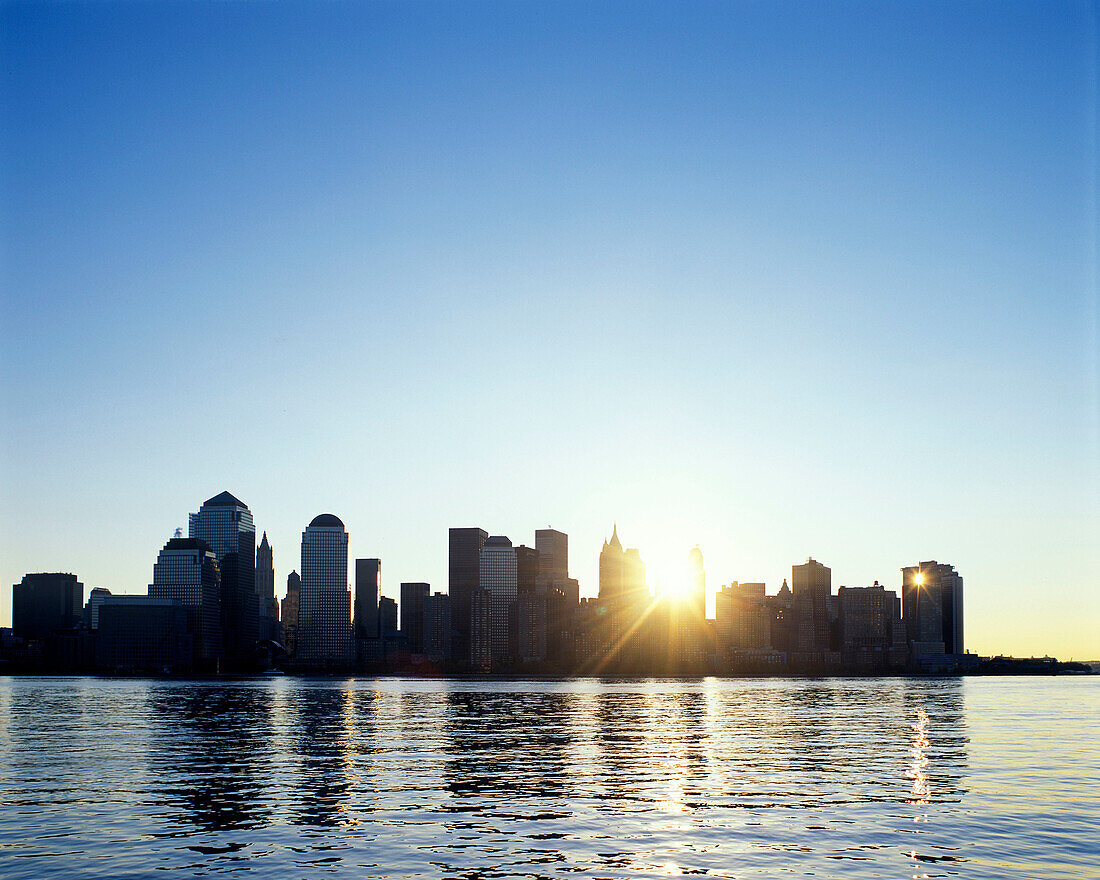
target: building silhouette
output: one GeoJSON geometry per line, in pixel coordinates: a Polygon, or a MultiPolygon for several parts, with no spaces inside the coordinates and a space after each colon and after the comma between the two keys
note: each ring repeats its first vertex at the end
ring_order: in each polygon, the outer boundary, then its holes
{"type": "Polygon", "coordinates": [[[19,584],[13,585],[12,626],[13,636],[27,640],[44,641],[57,631],[75,628],[81,623],[83,616],[83,585],[73,573],[27,573],[19,584]]]}
{"type": "Polygon", "coordinates": [[[537,549],[522,544],[515,547],[517,578],[517,593],[534,593],[538,589],[540,557],[537,549]]]}
{"type": "Polygon", "coordinates": [[[303,663],[316,666],[337,666],[351,663],[355,659],[351,634],[351,597],[348,585],[348,536],[340,519],[334,515],[325,513],[315,517],[303,532],[301,548],[301,581],[297,659],[303,663]]]}
{"type": "Polygon", "coordinates": [[[425,605],[430,593],[430,584],[421,582],[403,582],[400,586],[400,631],[408,637],[408,647],[411,652],[422,652],[424,648],[424,625],[425,605]]]}
{"type": "Polygon", "coordinates": [[[492,536],[486,540],[481,550],[479,562],[479,589],[489,595],[489,627],[490,653],[493,661],[501,661],[510,657],[510,613],[517,596],[517,562],[515,550],[506,536],[492,536]]]}
{"type": "Polygon", "coordinates": [[[153,580],[147,589],[150,598],[178,601],[184,609],[187,629],[191,639],[191,658],[197,670],[204,671],[216,671],[223,656],[221,601],[222,594],[220,574],[215,554],[204,540],[194,538],[172,538],[162,548],[153,567],[153,580]]]}
{"type": "Polygon", "coordinates": [[[256,570],[255,578],[259,607],[259,638],[278,642],[282,641],[282,634],[279,622],[279,604],[275,594],[275,579],[273,563],[273,550],[264,531],[256,552],[256,570]]]}
{"type": "Polygon", "coordinates": [[[259,635],[259,598],[256,592],[255,569],[256,547],[253,517],[248,506],[226,491],[207,500],[196,513],[190,514],[188,536],[205,542],[216,555],[221,579],[222,652],[230,664],[239,667],[250,663],[259,635]]]}
{"type": "Polygon", "coordinates": [[[840,646],[842,660],[847,666],[869,671],[877,671],[904,666],[906,661],[906,643],[902,624],[900,599],[894,591],[888,591],[876,581],[873,586],[861,588],[842,586],[838,589],[840,646]]]}
{"type": "Polygon", "coordinates": [[[353,620],[356,639],[375,638],[379,636],[378,608],[381,586],[381,560],[376,558],[355,559],[355,591],[353,620]]]}
{"type": "Polygon", "coordinates": [[[292,571],[288,576],[286,593],[281,606],[281,621],[285,646],[289,656],[294,657],[296,653],[299,624],[300,594],[301,579],[297,571],[292,571]]]}
{"type": "Polygon", "coordinates": [[[961,654],[965,652],[963,624],[963,580],[952,566],[931,560],[902,569],[902,612],[910,652],[914,659],[945,654],[961,654]]]}
{"type": "Polygon", "coordinates": [[[452,625],[455,635],[452,645],[455,658],[462,663],[469,662],[470,658],[471,594],[480,587],[480,552],[489,535],[485,530],[478,528],[450,528],[448,538],[448,592],[451,598],[452,625]]]}
{"type": "Polygon", "coordinates": [[[449,595],[438,592],[424,599],[423,630],[423,652],[431,661],[438,663],[448,660],[452,657],[451,640],[451,601],[449,595]]]}
{"type": "Polygon", "coordinates": [[[791,582],[797,628],[796,643],[791,649],[807,654],[822,654],[830,651],[831,644],[830,633],[829,598],[831,594],[831,569],[810,557],[805,564],[792,566],[791,582]]]}
{"type": "Polygon", "coordinates": [[[83,618],[84,624],[88,629],[93,631],[98,629],[98,614],[100,606],[106,597],[111,595],[111,591],[103,587],[93,587],[89,594],[89,597],[84,607],[83,618]]]}
{"type": "Polygon", "coordinates": [[[95,641],[95,660],[97,668],[109,672],[181,673],[190,671],[193,659],[192,650],[193,641],[187,627],[187,613],[182,603],[175,599],[130,595],[113,595],[105,599],[100,607],[99,626],[95,641]]]}
{"type": "Polygon", "coordinates": [[[399,620],[398,605],[394,599],[382,596],[379,600],[378,608],[380,637],[385,638],[394,636],[399,630],[398,624],[399,620]]]}

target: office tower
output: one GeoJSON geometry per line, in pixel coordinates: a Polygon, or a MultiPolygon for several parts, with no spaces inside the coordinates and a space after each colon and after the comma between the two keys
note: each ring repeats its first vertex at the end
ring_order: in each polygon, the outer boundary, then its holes
{"type": "Polygon", "coordinates": [[[387,597],[380,597],[378,606],[380,637],[384,637],[391,636],[398,632],[398,607],[397,603],[394,599],[387,597]]]}
{"type": "Polygon", "coordinates": [[[282,637],[279,624],[279,604],[275,596],[275,579],[273,563],[273,550],[264,531],[256,552],[256,568],[255,578],[259,609],[259,638],[279,642],[282,637]]]}
{"type": "Polygon", "coordinates": [[[831,593],[831,570],[810,557],[805,564],[792,566],[792,586],[798,630],[798,644],[796,650],[804,652],[824,652],[830,649],[829,597],[831,593]]]}
{"type": "Polygon", "coordinates": [[[470,594],[479,587],[480,569],[480,552],[488,536],[485,530],[478,528],[450,528],[448,539],[448,591],[451,598],[452,624],[456,637],[452,646],[456,657],[463,662],[469,661],[470,605],[470,594]]]}
{"type": "Polygon", "coordinates": [[[610,541],[605,540],[599,558],[599,579],[598,598],[603,599],[609,599],[621,596],[623,589],[623,549],[617,533],[617,524],[613,524],[613,532],[610,541]]]}
{"type": "Polygon", "coordinates": [[[517,596],[517,567],[515,550],[507,536],[492,536],[486,540],[480,554],[479,583],[480,589],[488,592],[490,599],[489,619],[491,656],[495,662],[509,657],[510,608],[517,596]]]}
{"type": "Polygon", "coordinates": [[[13,586],[12,622],[13,636],[29,640],[44,640],[58,630],[70,629],[79,626],[83,615],[83,584],[72,573],[27,573],[20,583],[13,586]]]}
{"type": "Polygon", "coordinates": [[[85,604],[83,614],[83,619],[85,627],[93,631],[98,629],[98,615],[99,609],[103,601],[106,597],[111,595],[111,591],[103,587],[93,587],[90,592],[88,600],[85,604]]]}
{"type": "Polygon", "coordinates": [[[859,588],[842,586],[838,589],[840,648],[843,662],[862,669],[882,669],[904,664],[905,654],[896,652],[895,637],[899,606],[897,593],[886,590],[876,581],[872,587],[859,588]]]}
{"type": "Polygon", "coordinates": [[[468,639],[469,649],[469,663],[475,670],[486,671],[491,670],[493,655],[492,646],[493,642],[491,621],[492,595],[488,590],[479,588],[470,593],[470,622],[468,639]]]}
{"type": "Polygon", "coordinates": [[[768,607],[764,583],[741,583],[733,582],[715,594],[717,643],[720,651],[749,652],[770,650],[772,646],[772,626],[773,614],[768,607]]]}
{"type": "Polygon", "coordinates": [[[952,566],[931,560],[903,569],[902,601],[906,635],[915,656],[941,653],[960,654],[965,652],[963,622],[963,580],[952,566]]]}
{"type": "Polygon", "coordinates": [[[528,591],[521,591],[511,609],[511,618],[513,649],[512,654],[522,662],[539,662],[547,659],[548,600],[551,594],[528,591]]]}
{"type": "Polygon", "coordinates": [[[538,555],[539,573],[540,577],[550,584],[560,584],[568,578],[568,534],[548,528],[535,531],[535,544],[538,555]]]}
{"type": "Polygon", "coordinates": [[[187,672],[192,665],[192,638],[188,630],[186,610],[181,602],[175,599],[128,595],[107,596],[99,608],[99,626],[95,641],[95,665],[106,672],[187,672]]]}
{"type": "Polygon", "coordinates": [[[430,593],[430,584],[420,582],[403,582],[400,586],[400,631],[405,634],[408,639],[409,650],[413,652],[422,652],[424,648],[424,623],[425,603],[430,593]]]}
{"type": "Polygon", "coordinates": [[[379,634],[378,610],[381,582],[381,560],[376,558],[355,559],[355,593],[353,621],[356,638],[377,638],[379,634]]]}
{"type": "Polygon", "coordinates": [[[148,594],[151,598],[177,600],[184,608],[187,621],[187,629],[192,641],[192,658],[201,671],[215,671],[222,654],[221,594],[220,575],[215,555],[206,542],[195,538],[171,538],[162,549],[153,567],[153,582],[149,585],[148,594]]]}
{"type": "Polygon", "coordinates": [[[296,652],[299,623],[300,593],[301,579],[297,572],[292,571],[288,577],[286,595],[282,601],[281,612],[281,620],[284,637],[284,645],[289,656],[294,657],[296,652]]]}
{"type": "Polygon", "coordinates": [[[301,579],[297,657],[304,663],[326,666],[340,666],[354,661],[353,643],[351,637],[351,597],[348,585],[348,536],[340,519],[333,514],[321,514],[312,520],[303,533],[301,548],[301,579]]]}
{"type": "Polygon", "coordinates": [[[436,593],[424,599],[423,651],[432,662],[441,662],[451,658],[451,601],[448,594],[436,593]]]}
{"type": "Polygon", "coordinates": [[[538,550],[524,545],[519,545],[515,549],[517,576],[517,593],[534,593],[538,588],[540,558],[538,550]]]}
{"type": "Polygon", "coordinates": [[[189,519],[189,538],[203,540],[214,553],[218,563],[221,580],[222,650],[231,664],[241,666],[250,662],[259,636],[259,604],[255,579],[255,531],[252,514],[244,503],[227,491],[207,500],[189,519]]]}

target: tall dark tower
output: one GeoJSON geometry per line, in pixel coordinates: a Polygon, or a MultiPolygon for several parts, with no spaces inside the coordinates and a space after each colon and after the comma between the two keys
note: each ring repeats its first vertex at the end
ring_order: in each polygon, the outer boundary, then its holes
{"type": "Polygon", "coordinates": [[[379,628],[378,608],[380,595],[381,561],[376,558],[355,559],[355,586],[353,616],[353,627],[356,638],[376,638],[380,635],[379,628]]]}
{"type": "Polygon", "coordinates": [[[941,643],[943,652],[949,654],[964,654],[963,611],[963,580],[951,565],[930,560],[902,569],[903,579],[902,593],[903,617],[907,639],[914,657],[939,654],[941,643]]]}
{"type": "Polygon", "coordinates": [[[598,595],[600,599],[607,599],[619,596],[623,590],[623,564],[624,554],[622,546],[617,534],[617,525],[613,525],[613,533],[610,541],[605,541],[602,548],[599,559],[599,590],[598,595]]]}
{"type": "Polygon", "coordinates": [[[449,533],[449,571],[448,590],[451,597],[452,626],[458,636],[452,643],[453,656],[463,662],[468,662],[470,647],[470,597],[480,586],[480,554],[489,534],[482,528],[450,528],[449,533]]]}
{"type": "Polygon", "coordinates": [[[278,641],[281,635],[279,631],[279,606],[275,596],[273,558],[273,550],[264,531],[260,544],[256,551],[256,590],[259,604],[260,638],[278,641]]]}
{"type": "Polygon", "coordinates": [[[215,554],[221,574],[221,605],[224,655],[231,664],[241,666],[248,664],[259,637],[259,598],[256,592],[255,571],[256,545],[253,517],[248,507],[227,491],[205,501],[198,512],[189,516],[189,537],[204,540],[215,554]]]}

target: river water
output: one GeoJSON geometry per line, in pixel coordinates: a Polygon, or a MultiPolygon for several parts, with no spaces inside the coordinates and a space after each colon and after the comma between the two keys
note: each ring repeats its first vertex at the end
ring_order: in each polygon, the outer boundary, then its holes
{"type": "Polygon", "coordinates": [[[689,874],[711,877],[1100,878],[1100,678],[551,680],[302,679],[269,677],[226,682],[65,678],[0,678],[0,877],[186,877],[242,872],[258,877],[632,878],[689,874]]]}

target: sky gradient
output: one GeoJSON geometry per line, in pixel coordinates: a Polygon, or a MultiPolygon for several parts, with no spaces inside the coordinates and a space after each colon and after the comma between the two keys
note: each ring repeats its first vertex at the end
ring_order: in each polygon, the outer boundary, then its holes
{"type": "Polygon", "coordinates": [[[159,548],[205,499],[227,489],[246,502],[275,547],[277,592],[299,562],[300,533],[315,514],[333,511],[348,525],[351,556],[383,558],[383,593],[396,597],[403,579],[445,589],[447,527],[476,525],[532,545],[534,529],[550,525],[570,534],[571,574],[594,596],[599,546],[617,520],[625,546],[638,546],[655,582],[679,578],[692,545],[702,546],[709,584],[764,580],[770,593],[810,554],[833,569],[833,586],[900,585],[900,567],[931,558],[954,564],[965,579],[967,646],[978,652],[1100,657],[1100,456],[1097,300],[1097,14],[1090,3],[421,3],[2,4],[0,351],[0,626],[10,622],[11,587],[26,571],[63,570],[118,592],[144,592],[159,548]]]}

